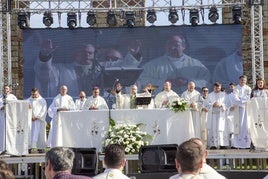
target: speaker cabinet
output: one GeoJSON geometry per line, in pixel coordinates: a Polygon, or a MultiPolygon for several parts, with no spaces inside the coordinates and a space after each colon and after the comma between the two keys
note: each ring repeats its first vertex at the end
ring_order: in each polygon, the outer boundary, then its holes
{"type": "Polygon", "coordinates": [[[146,172],[175,172],[177,171],[175,162],[176,154],[178,148],[178,144],[168,144],[164,145],[156,145],[144,146],[140,148],[139,155],[139,164],[141,168],[141,172],[145,173],[146,172]]]}
{"type": "Polygon", "coordinates": [[[73,164],[72,174],[80,175],[91,176],[96,175],[98,171],[98,156],[96,150],[96,148],[73,148],[73,150],[75,154],[75,156],[73,164]]]}

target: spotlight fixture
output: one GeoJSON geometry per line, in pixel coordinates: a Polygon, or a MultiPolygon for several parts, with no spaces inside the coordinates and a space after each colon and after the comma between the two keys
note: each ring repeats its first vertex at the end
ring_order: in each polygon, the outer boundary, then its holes
{"type": "Polygon", "coordinates": [[[239,6],[233,6],[232,10],[233,20],[235,24],[241,24],[241,15],[242,17],[241,7],[239,6]]]}
{"type": "Polygon", "coordinates": [[[29,26],[30,17],[30,13],[28,12],[29,13],[23,12],[18,12],[18,25],[20,28],[21,29],[29,28],[30,24],[29,26]]]}
{"type": "Polygon", "coordinates": [[[179,19],[179,17],[176,9],[175,8],[171,8],[169,11],[169,13],[168,20],[173,24],[175,24],[179,19]]]}
{"type": "Polygon", "coordinates": [[[75,12],[68,12],[67,15],[67,24],[70,29],[74,29],[77,25],[77,16],[75,12]]]}
{"type": "Polygon", "coordinates": [[[153,24],[157,19],[156,13],[154,9],[150,9],[147,11],[147,15],[146,18],[149,23],[153,24]]]}
{"type": "Polygon", "coordinates": [[[110,10],[109,12],[108,10],[107,17],[106,21],[109,26],[115,26],[117,23],[116,16],[115,12],[110,10]]]}
{"type": "Polygon", "coordinates": [[[212,6],[209,11],[208,18],[211,22],[216,23],[216,22],[219,18],[218,10],[217,10],[216,6],[212,6]]]}
{"type": "Polygon", "coordinates": [[[197,9],[190,9],[190,21],[191,25],[195,26],[198,25],[199,21],[199,10],[197,9]]]}
{"type": "Polygon", "coordinates": [[[128,27],[134,27],[135,25],[135,13],[132,11],[127,11],[125,12],[126,24],[124,24],[128,27]]]}
{"type": "Polygon", "coordinates": [[[93,11],[89,11],[87,14],[87,22],[90,26],[94,26],[92,25],[96,24],[96,16],[94,12],[93,11]]]}
{"type": "Polygon", "coordinates": [[[53,23],[53,19],[51,11],[45,11],[44,13],[43,20],[43,24],[48,27],[50,27],[53,23]]]}

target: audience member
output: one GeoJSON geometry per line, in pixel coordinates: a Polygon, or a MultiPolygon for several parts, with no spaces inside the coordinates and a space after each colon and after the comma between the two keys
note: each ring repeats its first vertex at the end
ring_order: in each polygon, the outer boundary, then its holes
{"type": "Polygon", "coordinates": [[[177,169],[179,174],[170,177],[169,179],[201,179],[202,177],[198,175],[203,165],[203,157],[205,152],[204,148],[199,146],[196,142],[189,140],[184,142],[179,146],[179,147],[176,154],[176,158],[175,160],[177,169]]]}
{"type": "Polygon", "coordinates": [[[195,137],[201,137],[201,125],[200,114],[198,110],[198,101],[200,94],[196,89],[195,91],[195,83],[192,81],[191,80],[188,84],[188,89],[182,93],[181,98],[184,98],[187,102],[191,110],[192,118],[193,118],[193,122],[195,133],[195,137]]]}
{"type": "Polygon", "coordinates": [[[55,141],[56,129],[54,126],[56,125],[57,117],[58,112],[65,111],[74,110],[75,108],[75,104],[72,97],[67,94],[68,90],[67,86],[64,85],[60,87],[60,92],[53,100],[51,104],[48,109],[48,116],[52,118],[51,127],[49,133],[47,144],[48,147],[53,147],[55,146],[54,141],[55,141]]]}
{"type": "Polygon", "coordinates": [[[170,81],[166,81],[164,84],[164,90],[156,95],[155,100],[155,104],[156,108],[165,108],[172,104],[172,102],[179,98],[179,95],[171,89],[172,85],[170,81]]]}
{"type": "Polygon", "coordinates": [[[52,148],[46,153],[45,158],[45,173],[46,179],[89,179],[90,177],[83,176],[77,175],[72,175],[71,172],[73,165],[73,161],[75,156],[73,151],[71,149],[62,147],[54,147],[56,148],[52,148]]]}
{"type": "Polygon", "coordinates": [[[82,90],[79,94],[79,99],[76,99],[75,102],[75,109],[78,110],[83,110],[84,108],[85,102],[87,98],[86,97],[86,93],[83,91],[82,90]]]}
{"type": "Polygon", "coordinates": [[[104,164],[106,167],[105,171],[102,173],[92,178],[95,179],[129,179],[127,176],[122,173],[122,171],[126,163],[124,147],[118,144],[111,144],[105,147],[104,156],[104,164]]]}
{"type": "Polygon", "coordinates": [[[235,122],[234,126],[238,126],[238,133],[234,134],[234,141],[233,139],[234,144],[233,148],[243,148],[241,149],[249,148],[251,143],[251,141],[249,131],[249,125],[247,119],[247,115],[246,104],[249,100],[251,95],[251,88],[246,84],[247,82],[247,77],[244,75],[243,75],[239,77],[239,84],[235,87],[234,92],[234,104],[239,106],[239,116],[235,116],[235,122]]]}
{"type": "Polygon", "coordinates": [[[99,87],[95,86],[94,88],[93,86],[92,94],[86,101],[84,105],[84,110],[95,110],[104,109],[108,109],[108,106],[104,98],[99,95],[100,94],[100,90],[99,87]]]}
{"type": "Polygon", "coordinates": [[[229,144],[229,133],[226,132],[226,121],[225,111],[226,109],[225,104],[226,100],[225,97],[225,93],[221,91],[221,84],[219,83],[215,83],[214,86],[214,91],[209,94],[204,102],[204,106],[207,108],[208,112],[207,126],[208,132],[208,145],[211,149],[215,149],[219,147],[222,149],[226,149],[229,144]]]}
{"type": "Polygon", "coordinates": [[[28,100],[30,104],[30,106],[32,110],[32,116],[31,135],[31,144],[30,149],[31,147],[31,153],[36,152],[36,149],[44,150],[46,146],[46,121],[47,109],[47,105],[46,101],[40,94],[38,89],[37,88],[33,88],[31,92],[31,96],[28,100]]]}
{"type": "Polygon", "coordinates": [[[5,161],[1,160],[0,161],[0,179],[14,179],[14,176],[12,172],[9,168],[7,163],[5,161]]]}

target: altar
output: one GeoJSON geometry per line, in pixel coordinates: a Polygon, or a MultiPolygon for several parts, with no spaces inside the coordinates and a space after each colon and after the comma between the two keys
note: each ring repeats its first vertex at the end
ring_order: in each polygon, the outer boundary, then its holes
{"type": "Polygon", "coordinates": [[[55,146],[60,146],[76,148],[90,148],[95,147],[100,153],[105,137],[105,135],[109,128],[109,116],[117,123],[135,124],[142,123],[144,124],[141,130],[145,131],[153,137],[150,145],[171,144],[178,144],[190,138],[194,137],[194,131],[191,112],[189,111],[180,112],[176,113],[168,109],[135,109],[129,110],[124,109],[120,110],[113,110],[83,111],[73,111],[59,112],[56,127],[56,136],[53,136],[55,146]]]}

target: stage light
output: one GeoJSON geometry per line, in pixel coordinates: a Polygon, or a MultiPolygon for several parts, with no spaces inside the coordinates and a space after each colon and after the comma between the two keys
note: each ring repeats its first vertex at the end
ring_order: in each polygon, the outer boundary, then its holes
{"type": "Polygon", "coordinates": [[[175,8],[171,8],[169,11],[169,13],[168,20],[173,24],[175,24],[179,19],[179,17],[176,9],[175,8]]]}
{"type": "Polygon", "coordinates": [[[22,29],[29,28],[30,24],[29,26],[30,17],[30,13],[29,12],[25,13],[27,12],[18,12],[18,26],[22,29]]]}
{"type": "Polygon", "coordinates": [[[125,11],[126,24],[124,24],[128,27],[134,27],[135,25],[135,15],[133,11],[127,11],[126,13],[125,11]]]}
{"type": "Polygon", "coordinates": [[[199,10],[197,9],[190,9],[190,21],[191,25],[195,26],[198,25],[199,21],[199,10]]]}
{"type": "Polygon", "coordinates": [[[44,13],[43,20],[43,24],[48,27],[50,27],[53,23],[53,19],[51,11],[47,11],[45,12],[44,13]]]}
{"type": "Polygon", "coordinates": [[[68,12],[67,15],[67,24],[70,29],[74,29],[77,25],[77,16],[75,12],[68,12]]]}
{"type": "Polygon", "coordinates": [[[154,9],[150,9],[147,11],[147,15],[146,18],[149,23],[153,24],[157,19],[156,13],[154,9]]]}
{"type": "Polygon", "coordinates": [[[241,15],[242,17],[241,7],[239,6],[233,6],[232,12],[233,16],[233,20],[235,24],[241,24],[241,15]]]}
{"type": "Polygon", "coordinates": [[[216,22],[219,18],[219,16],[216,6],[212,6],[209,11],[208,18],[211,22],[216,23],[216,22]]]}
{"type": "Polygon", "coordinates": [[[87,22],[90,26],[94,26],[92,25],[96,24],[96,16],[94,12],[93,11],[89,11],[87,14],[87,22]]]}
{"type": "Polygon", "coordinates": [[[115,12],[110,10],[109,12],[108,10],[107,17],[106,21],[109,26],[115,26],[117,23],[115,12]]]}

